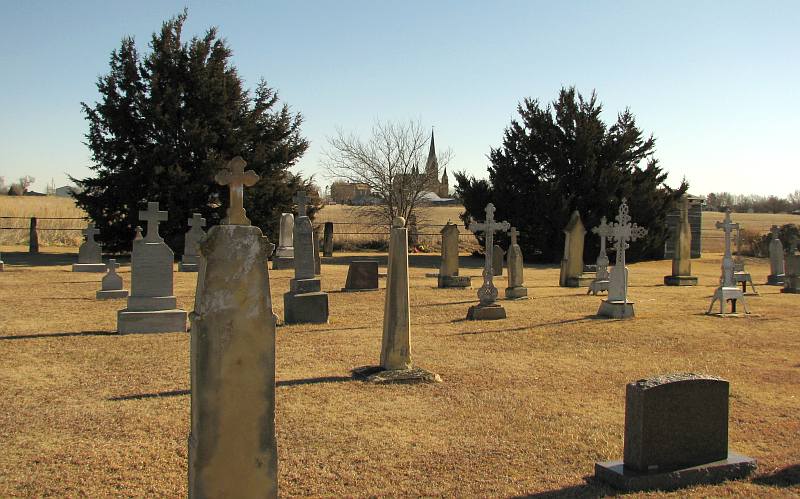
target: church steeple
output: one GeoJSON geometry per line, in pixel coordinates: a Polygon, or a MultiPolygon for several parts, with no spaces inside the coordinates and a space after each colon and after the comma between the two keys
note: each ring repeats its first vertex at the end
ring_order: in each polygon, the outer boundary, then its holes
{"type": "Polygon", "coordinates": [[[436,154],[435,148],[434,133],[432,129],[431,135],[429,153],[426,163],[425,173],[430,177],[438,180],[438,160],[436,154]]]}

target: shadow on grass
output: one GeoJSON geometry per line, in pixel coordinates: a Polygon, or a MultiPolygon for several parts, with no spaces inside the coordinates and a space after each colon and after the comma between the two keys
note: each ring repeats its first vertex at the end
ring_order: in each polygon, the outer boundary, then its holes
{"type": "Polygon", "coordinates": [[[756,484],[774,487],[791,487],[800,484],[800,464],[795,464],[776,471],[771,474],[759,476],[753,479],[752,482],[756,484]]]}
{"type": "Polygon", "coordinates": [[[31,254],[27,252],[3,252],[2,257],[6,265],[37,266],[57,266],[70,265],[77,262],[77,253],[45,253],[31,254]]]}
{"type": "Polygon", "coordinates": [[[430,303],[411,305],[411,308],[418,308],[429,307],[440,306],[455,305],[468,304],[472,304],[477,302],[477,300],[468,300],[464,301],[448,302],[434,303],[430,303]]]}
{"type": "Polygon", "coordinates": [[[514,499],[547,499],[570,498],[595,498],[619,494],[619,491],[598,482],[591,475],[584,478],[585,483],[577,485],[569,486],[559,489],[537,493],[517,496],[513,496],[514,499]]]}
{"type": "Polygon", "coordinates": [[[83,336],[114,336],[118,334],[116,331],[85,331],[81,332],[72,332],[50,333],[40,333],[25,335],[0,336],[0,340],[17,340],[28,339],[51,338],[83,336]]]}
{"type": "MultiPolygon", "coordinates": [[[[490,333],[495,333],[510,332],[528,330],[549,326],[554,326],[572,323],[576,323],[598,321],[612,321],[615,319],[609,319],[595,315],[590,315],[580,318],[563,320],[546,323],[534,324],[513,328],[488,330],[470,331],[455,333],[449,336],[464,335],[472,335],[490,333]]],[[[477,323],[482,321],[473,321],[477,323]]]]}

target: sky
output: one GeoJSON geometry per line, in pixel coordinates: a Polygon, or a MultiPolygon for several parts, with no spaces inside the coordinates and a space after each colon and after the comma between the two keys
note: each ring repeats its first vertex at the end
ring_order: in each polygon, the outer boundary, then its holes
{"type": "Polygon", "coordinates": [[[290,107],[304,116],[302,132],[312,145],[295,169],[324,185],[330,182],[320,164],[321,152],[338,127],[365,137],[375,121],[418,121],[425,127],[435,127],[436,146],[453,150],[449,171],[461,170],[477,177],[487,177],[488,151],[502,144],[503,131],[516,116],[516,105],[526,97],[552,102],[562,86],[575,86],[584,95],[595,91],[604,107],[603,119],[611,123],[627,106],[643,130],[656,138],[656,156],[669,175],[666,183],[676,187],[685,176],[693,194],[726,191],[735,193],[783,196],[800,188],[800,98],[800,2],[681,1],[661,2],[621,1],[542,2],[538,1],[287,1],[197,2],[160,0],[122,1],[74,1],[0,0],[0,174],[8,183],[28,174],[37,178],[33,188],[42,192],[52,179],[58,187],[68,183],[67,174],[80,178],[90,175],[90,154],[83,142],[88,126],[79,103],[97,101],[96,79],[108,71],[109,56],[124,36],[133,36],[142,52],[162,22],[189,7],[184,36],[198,35],[215,25],[234,51],[233,62],[250,89],[263,77],[290,107]]]}

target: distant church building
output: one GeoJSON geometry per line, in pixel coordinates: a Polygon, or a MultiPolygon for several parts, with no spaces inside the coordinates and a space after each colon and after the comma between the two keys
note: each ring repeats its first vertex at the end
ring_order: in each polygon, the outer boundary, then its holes
{"type": "MultiPolygon", "coordinates": [[[[442,198],[449,198],[449,182],[446,168],[444,168],[441,178],[439,176],[439,169],[438,160],[435,149],[434,133],[432,131],[431,135],[429,153],[426,163],[425,170],[425,175],[428,179],[425,186],[425,190],[433,193],[442,198]]],[[[419,172],[414,172],[419,175],[419,172]]]]}

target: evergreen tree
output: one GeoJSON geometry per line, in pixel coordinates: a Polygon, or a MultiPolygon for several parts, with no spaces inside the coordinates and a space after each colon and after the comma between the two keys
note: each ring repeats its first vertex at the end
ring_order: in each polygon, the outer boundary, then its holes
{"type": "MultiPolygon", "coordinates": [[[[495,219],[507,220],[521,232],[519,242],[527,259],[556,262],[563,256],[564,228],[573,210],[578,209],[586,228],[597,226],[602,215],[613,221],[622,198],[627,198],[633,221],[648,229],[648,235],[630,246],[629,260],[661,256],[667,235],[666,214],[689,186],[684,182],[678,190],[665,185],[666,176],[654,158],[655,138],[643,135],[629,109],[619,113],[616,122],[609,127],[599,118],[602,108],[594,92],[587,100],[573,88],[562,88],[557,100],[543,108],[537,100],[526,99],[518,106],[519,120],[514,119],[504,133],[503,145],[490,151],[489,180],[476,180],[462,172],[456,173],[456,193],[463,200],[466,211],[461,218],[466,222],[470,217],[483,221],[486,202],[492,201],[496,208],[495,219]]],[[[586,261],[595,261],[599,247],[599,240],[589,232],[584,257],[586,261]]]]}
{"type": "MultiPolygon", "coordinates": [[[[169,210],[169,221],[161,225],[161,232],[170,246],[179,253],[191,213],[200,212],[212,227],[223,218],[228,198],[227,188],[216,185],[214,176],[232,156],[241,155],[262,179],[245,196],[248,217],[275,241],[280,213],[292,211],[292,195],[299,189],[311,190],[311,182],[289,171],[308,148],[308,142],[300,135],[301,115],[292,113],[286,104],[280,105],[277,93],[262,79],[251,93],[247,90],[231,61],[232,51],[212,27],[203,36],[181,41],[182,29],[187,16],[185,12],[163,23],[160,31],[152,35],[149,54],[141,57],[132,38],[124,38],[119,49],[112,52],[109,72],[98,79],[97,85],[101,98],[92,106],[81,103],[89,125],[87,144],[92,153],[94,176],[74,180],[83,190],[73,196],[101,231],[100,239],[109,251],[130,250],[139,212],[147,201],[159,201],[162,210],[169,210]]],[[[312,215],[319,202],[315,195],[316,205],[309,211],[312,215]]]]}

